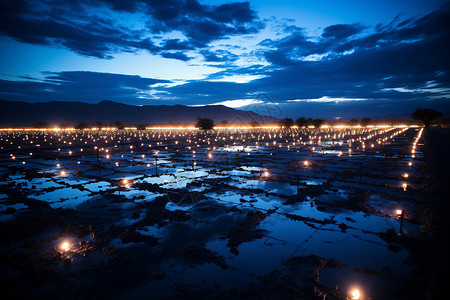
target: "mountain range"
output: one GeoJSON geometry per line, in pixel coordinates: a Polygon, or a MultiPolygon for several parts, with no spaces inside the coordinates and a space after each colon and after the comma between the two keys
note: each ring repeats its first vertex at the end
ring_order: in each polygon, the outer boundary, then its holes
{"type": "Polygon", "coordinates": [[[160,124],[169,122],[194,124],[198,118],[211,118],[217,123],[226,120],[231,124],[248,123],[254,121],[261,124],[266,123],[272,123],[279,120],[272,117],[262,116],[254,112],[235,109],[221,105],[210,105],[198,107],[193,107],[181,105],[148,105],[138,106],[123,104],[111,101],[102,101],[96,104],[91,104],[80,102],[68,102],[56,101],[35,103],[31,103],[15,101],[0,100],[0,127],[4,128],[9,127],[27,126],[28,127],[40,122],[46,122],[49,126],[53,125],[66,124],[75,125],[81,122],[92,123],[99,121],[105,124],[110,124],[119,121],[125,124],[160,124]]]}

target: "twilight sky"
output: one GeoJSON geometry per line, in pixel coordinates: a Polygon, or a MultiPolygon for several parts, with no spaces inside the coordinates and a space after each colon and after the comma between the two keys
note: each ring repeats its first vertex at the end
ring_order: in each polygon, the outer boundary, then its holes
{"type": "Polygon", "coordinates": [[[244,2],[215,0],[1,0],[0,5],[0,99],[32,102],[55,101],[79,101],[93,103],[109,100],[136,105],[178,104],[191,105],[221,104],[276,117],[369,117],[412,112],[417,107],[435,108],[450,113],[450,2],[442,0],[380,0],[376,1],[324,0],[263,0],[244,2]]]}

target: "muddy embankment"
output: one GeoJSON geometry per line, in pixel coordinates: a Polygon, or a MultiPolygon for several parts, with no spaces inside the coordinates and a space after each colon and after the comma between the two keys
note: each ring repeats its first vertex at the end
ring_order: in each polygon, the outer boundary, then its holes
{"type": "Polygon", "coordinates": [[[424,157],[423,172],[424,176],[423,183],[423,193],[420,201],[416,206],[416,212],[423,225],[423,231],[411,251],[409,262],[413,268],[408,282],[404,288],[404,299],[448,299],[448,281],[450,254],[449,247],[450,243],[450,128],[432,128],[424,130],[423,139],[423,147],[424,157]]]}

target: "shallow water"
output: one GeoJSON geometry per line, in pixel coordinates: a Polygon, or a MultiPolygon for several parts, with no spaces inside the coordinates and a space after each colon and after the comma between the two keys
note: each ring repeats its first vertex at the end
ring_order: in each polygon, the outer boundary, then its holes
{"type": "MultiPolygon", "coordinates": [[[[389,230],[399,231],[400,223],[396,210],[401,209],[407,213],[402,232],[410,237],[420,234],[420,226],[409,221],[413,219],[414,201],[419,198],[421,153],[419,144],[413,160],[409,148],[418,132],[415,128],[405,130],[396,128],[389,131],[360,129],[345,134],[333,129],[310,132],[253,131],[220,133],[216,147],[193,134],[166,131],[136,132],[127,141],[130,145],[114,147],[114,141],[125,138],[125,134],[104,133],[109,143],[103,144],[99,162],[91,146],[80,152],[84,144],[65,147],[62,151],[33,149],[35,159],[26,155],[31,149],[25,149],[12,160],[10,149],[0,155],[0,172],[4,177],[0,185],[0,222],[14,222],[30,211],[28,204],[38,200],[48,203],[51,209],[73,210],[81,217],[78,221],[88,227],[92,223],[104,229],[108,247],[122,250],[133,260],[128,267],[136,266],[144,275],[157,271],[164,275],[162,279],[126,281],[114,288],[124,295],[141,296],[153,291],[156,295],[163,292],[161,286],[173,288],[180,284],[219,284],[220,288],[244,291],[263,276],[278,269],[292,257],[314,255],[340,262],[344,267],[322,270],[319,281],[331,287],[339,286],[346,290],[355,284],[361,285],[369,297],[386,297],[407,274],[409,268],[404,262],[409,252],[403,245],[394,248],[379,235],[389,230]],[[199,257],[183,252],[193,245],[212,252],[199,257]],[[377,146],[362,148],[360,142],[347,142],[352,138],[368,137],[377,146]],[[121,235],[115,232],[137,233],[158,240],[153,244],[140,237],[121,235]],[[258,220],[246,220],[250,212],[262,212],[258,220]],[[378,145],[374,138],[391,138],[378,145]],[[223,268],[216,263],[221,258],[228,268],[223,268]],[[240,240],[230,232],[239,232],[240,240]],[[321,135],[320,145],[317,139],[314,135],[321,135]],[[136,257],[142,257],[143,262],[136,261],[136,257]],[[402,177],[407,171],[409,178],[402,177]],[[15,192],[23,196],[16,198],[15,192]]],[[[104,255],[103,250],[96,250],[80,260],[88,264],[90,255],[96,261],[95,255],[104,255]]],[[[82,133],[76,133],[83,137],[83,142],[90,139],[82,133]]]]}

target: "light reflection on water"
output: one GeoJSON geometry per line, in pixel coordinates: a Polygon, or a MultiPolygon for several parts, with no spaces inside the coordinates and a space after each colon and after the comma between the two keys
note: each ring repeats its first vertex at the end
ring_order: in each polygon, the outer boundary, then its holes
{"type": "MultiPolygon", "coordinates": [[[[109,201],[112,195],[124,214],[114,225],[126,227],[137,226],[137,231],[144,235],[157,237],[160,243],[153,251],[175,251],[191,244],[202,243],[223,258],[229,267],[227,271],[209,262],[194,266],[177,265],[167,270],[174,278],[194,282],[196,278],[218,279],[226,286],[246,289],[250,283],[258,280],[256,276],[268,274],[291,257],[315,255],[341,262],[347,267],[333,270],[327,269],[319,276],[326,284],[346,286],[350,284],[343,277],[353,277],[356,269],[370,268],[387,278],[372,274],[360,274],[363,282],[379,287],[393,278],[404,277],[408,270],[404,262],[408,254],[404,248],[395,253],[387,248],[388,244],[377,235],[389,229],[398,230],[399,220],[390,214],[399,207],[412,214],[412,199],[418,196],[413,192],[404,192],[400,187],[404,180],[394,177],[406,171],[405,155],[401,147],[389,148],[396,153],[388,159],[378,152],[355,151],[350,156],[347,152],[348,143],[322,142],[315,151],[310,151],[310,145],[297,149],[282,140],[272,147],[233,145],[212,150],[202,146],[177,152],[171,148],[159,151],[133,148],[133,152],[112,153],[109,160],[84,153],[81,157],[59,157],[57,168],[54,158],[36,160],[23,166],[25,170],[34,168],[49,178],[27,178],[22,174],[8,174],[0,185],[14,184],[31,198],[49,203],[52,208],[75,208],[90,201],[109,201]],[[243,222],[249,210],[265,212],[265,218],[249,230],[261,230],[262,234],[245,239],[236,248],[238,255],[232,253],[228,241],[228,231],[243,222]],[[161,196],[169,199],[162,209],[170,212],[183,211],[193,217],[185,222],[160,221],[157,225],[140,228],[137,224],[152,213],[147,206],[161,196]],[[356,190],[369,190],[372,194],[366,204],[378,213],[367,213],[356,207],[355,211],[346,204],[356,190]],[[194,201],[173,201],[167,196],[174,193],[198,193],[203,197],[194,201]],[[319,185],[324,190],[316,194],[306,194],[304,198],[298,196],[319,185]],[[123,179],[131,180],[130,186],[121,188],[114,182],[123,179]],[[61,170],[67,170],[67,177],[53,176],[61,170]],[[127,211],[137,211],[136,216],[130,216],[127,211]],[[290,219],[288,214],[297,216],[299,220],[290,219]],[[150,189],[138,187],[146,184],[151,185],[150,189]],[[158,157],[157,168],[154,156],[158,157]]],[[[414,236],[420,232],[419,226],[405,220],[404,231],[414,236]]],[[[421,173],[408,167],[407,171],[411,176],[409,186],[420,190],[420,183],[412,181],[421,173]]],[[[138,251],[140,243],[116,244],[121,247],[138,251]]],[[[16,210],[26,210],[27,205],[19,203],[12,205],[16,210]]],[[[7,168],[13,164],[8,157],[1,157],[7,168]]],[[[414,164],[419,163],[421,153],[417,150],[414,164]]],[[[0,197],[6,210],[5,197],[0,197]]],[[[27,158],[17,155],[18,160],[27,158]]]]}

